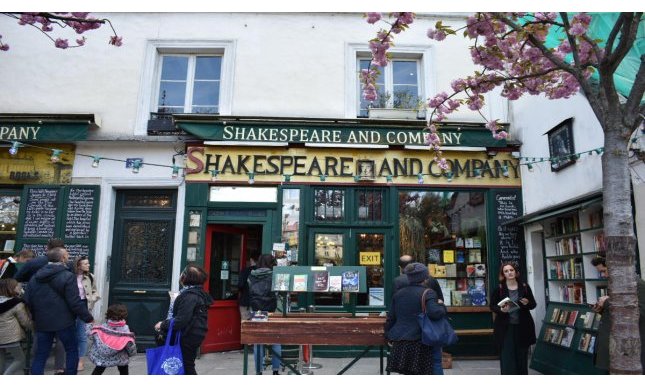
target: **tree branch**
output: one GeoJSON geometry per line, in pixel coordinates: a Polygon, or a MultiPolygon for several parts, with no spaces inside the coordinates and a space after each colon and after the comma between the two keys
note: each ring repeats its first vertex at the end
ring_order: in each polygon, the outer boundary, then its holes
{"type": "MultiPolygon", "coordinates": [[[[623,119],[624,124],[628,127],[632,129],[636,127],[636,123],[639,122],[638,117],[639,112],[638,108],[641,104],[642,99],[645,92],[645,54],[641,56],[641,62],[629,95],[625,104],[624,109],[625,113],[623,119]]],[[[645,107],[644,103],[643,107],[645,107]]]]}
{"type": "Polygon", "coordinates": [[[578,53],[578,47],[574,37],[569,33],[570,25],[568,20],[568,16],[566,12],[561,12],[560,15],[563,21],[564,26],[565,24],[564,31],[571,48],[574,61],[575,67],[580,68],[580,61],[578,53]]]}
{"type": "Polygon", "coordinates": [[[603,62],[604,65],[608,66],[608,70],[613,74],[618,66],[627,54],[635,42],[636,36],[640,22],[640,19],[643,13],[641,12],[630,15],[632,17],[627,17],[621,28],[621,36],[617,48],[610,56],[605,58],[603,62]]]}
{"type": "Polygon", "coordinates": [[[610,57],[612,53],[614,42],[621,28],[625,21],[626,17],[625,13],[621,13],[618,18],[611,31],[607,39],[605,49],[605,57],[610,57]]]}

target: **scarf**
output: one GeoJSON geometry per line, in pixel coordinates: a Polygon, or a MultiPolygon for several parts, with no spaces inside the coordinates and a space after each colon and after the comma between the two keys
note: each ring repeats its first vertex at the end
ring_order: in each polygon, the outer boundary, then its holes
{"type": "Polygon", "coordinates": [[[170,319],[174,317],[173,312],[174,304],[177,298],[184,292],[189,289],[193,288],[200,287],[199,285],[190,285],[182,288],[177,296],[172,301],[169,306],[167,317],[167,319],[170,319]]]}

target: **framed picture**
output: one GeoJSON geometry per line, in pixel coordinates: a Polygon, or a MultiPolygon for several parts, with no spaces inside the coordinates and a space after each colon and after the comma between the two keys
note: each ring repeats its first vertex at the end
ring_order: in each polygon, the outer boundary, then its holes
{"type": "Polygon", "coordinates": [[[371,181],[375,180],[375,162],[372,160],[357,160],[357,174],[361,180],[367,180],[371,181]]]}
{"type": "Polygon", "coordinates": [[[552,171],[558,171],[576,162],[574,157],[567,157],[575,154],[572,130],[572,117],[559,124],[548,132],[548,138],[550,157],[552,159],[551,166],[552,171]]]}

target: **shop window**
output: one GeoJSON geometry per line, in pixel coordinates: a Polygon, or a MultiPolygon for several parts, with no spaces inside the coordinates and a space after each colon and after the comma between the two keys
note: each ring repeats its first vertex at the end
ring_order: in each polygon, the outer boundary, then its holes
{"type": "Polygon", "coordinates": [[[0,259],[5,258],[14,254],[16,238],[16,228],[18,221],[20,202],[20,196],[13,194],[0,194],[0,259]]]}
{"type": "Polygon", "coordinates": [[[340,189],[314,189],[314,214],[315,220],[329,222],[342,222],[345,218],[344,211],[345,191],[340,189]]]}
{"type": "Polygon", "coordinates": [[[357,248],[359,264],[366,267],[366,275],[367,293],[358,293],[357,305],[364,306],[371,306],[384,307],[384,266],[385,244],[384,234],[380,233],[359,233],[357,236],[357,248]]]}
{"type": "Polygon", "coordinates": [[[365,189],[357,189],[358,206],[357,207],[357,219],[360,221],[383,221],[383,190],[377,189],[363,188],[365,189]]]}
{"type": "Polygon", "coordinates": [[[144,208],[148,207],[159,208],[170,208],[174,207],[173,198],[173,194],[156,194],[136,192],[129,192],[124,194],[124,208],[144,208]]]}
{"type": "MultiPolygon", "coordinates": [[[[314,257],[315,266],[344,266],[343,256],[344,240],[344,234],[318,233],[314,233],[314,240],[315,244],[314,257]]],[[[315,293],[315,305],[340,306],[342,303],[341,293],[315,293]]]]}
{"type": "Polygon", "coordinates": [[[438,280],[444,295],[444,301],[447,306],[487,306],[488,287],[486,282],[489,265],[486,248],[486,207],[483,192],[415,191],[399,193],[399,205],[400,253],[412,255],[420,262],[428,264],[430,274],[438,280]]]}
{"type": "Polygon", "coordinates": [[[298,241],[300,213],[300,189],[284,189],[283,191],[282,218],[282,226],[281,228],[282,240],[286,245],[286,251],[288,262],[298,262],[298,249],[299,245],[298,241]]]}

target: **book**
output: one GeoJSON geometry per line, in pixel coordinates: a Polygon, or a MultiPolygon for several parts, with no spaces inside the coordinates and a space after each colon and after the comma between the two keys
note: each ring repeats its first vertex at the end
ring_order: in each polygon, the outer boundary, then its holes
{"type": "Polygon", "coordinates": [[[372,306],[384,306],[384,288],[380,288],[372,287],[373,288],[369,288],[369,305],[372,306]]]}
{"type": "Polygon", "coordinates": [[[589,344],[589,343],[591,336],[589,333],[582,334],[579,341],[578,350],[585,352],[587,351],[589,344]]]}
{"type": "Polygon", "coordinates": [[[475,267],[475,276],[480,277],[485,277],[486,275],[486,265],[484,264],[476,264],[475,267]]]}
{"type": "Polygon", "coordinates": [[[435,268],[435,273],[434,277],[441,278],[445,278],[446,276],[446,266],[442,265],[436,265],[435,268]]]}
{"type": "Polygon", "coordinates": [[[595,313],[590,311],[588,311],[587,313],[586,311],[584,318],[584,322],[583,327],[587,329],[591,329],[594,321],[595,315],[595,313]]]}
{"type": "Polygon", "coordinates": [[[481,248],[481,239],[477,237],[474,237],[473,240],[473,248],[481,248]]]}
{"type": "Polygon", "coordinates": [[[313,274],[313,292],[327,292],[329,287],[329,273],[326,271],[315,271],[313,274]]]}
{"type": "Polygon", "coordinates": [[[297,292],[306,292],[307,290],[308,275],[306,274],[295,274],[293,280],[293,286],[292,291],[297,292]]]}
{"type": "Polygon", "coordinates": [[[595,347],[596,336],[591,336],[590,339],[588,348],[587,352],[590,353],[594,353],[595,347]]]}
{"type": "Polygon", "coordinates": [[[469,249],[468,262],[469,263],[481,263],[481,250],[479,249],[471,249],[470,251],[469,249]]]}
{"type": "Polygon", "coordinates": [[[12,239],[7,239],[5,242],[3,251],[13,251],[15,247],[15,243],[16,241],[12,239]]]}
{"type": "Polygon", "coordinates": [[[550,322],[555,323],[558,321],[560,311],[558,308],[554,308],[553,311],[550,321],[550,322]]]}
{"type": "Polygon", "coordinates": [[[563,310],[560,315],[560,317],[558,321],[558,324],[564,325],[567,322],[568,316],[570,312],[566,310],[563,310]]]}
{"type": "Polygon", "coordinates": [[[559,344],[566,347],[570,347],[575,332],[573,328],[569,327],[566,327],[563,331],[563,335],[559,344]]]}
{"type": "Polygon", "coordinates": [[[510,305],[510,307],[508,311],[508,313],[510,313],[514,311],[519,310],[519,305],[508,297],[505,298],[496,304],[501,308],[508,304],[510,305]]]}
{"type": "Polygon", "coordinates": [[[441,258],[441,250],[439,249],[429,249],[428,252],[428,262],[431,263],[439,263],[441,258]]]}
{"type": "Polygon", "coordinates": [[[592,329],[598,330],[600,322],[602,317],[602,315],[596,312],[594,320],[592,324],[592,329]]]}
{"type": "Polygon", "coordinates": [[[453,263],[451,264],[446,264],[445,267],[445,276],[449,278],[452,277],[457,277],[457,265],[453,263]]]}
{"type": "Polygon", "coordinates": [[[473,238],[466,238],[465,241],[465,248],[473,248],[473,238]]]}
{"type": "Polygon", "coordinates": [[[341,286],[343,292],[359,292],[359,275],[358,271],[346,271],[342,273],[342,281],[341,286]]]}
{"type": "Polygon", "coordinates": [[[332,292],[341,292],[342,290],[342,285],[341,287],[342,281],[342,276],[338,275],[332,275],[334,276],[329,276],[329,291],[332,292]]]}
{"type": "Polygon", "coordinates": [[[571,311],[566,325],[575,326],[576,320],[577,320],[578,312],[577,310],[572,310],[574,311],[571,311]]]}
{"type": "Polygon", "coordinates": [[[463,250],[457,250],[456,253],[456,262],[459,263],[465,263],[465,251],[463,250]]]}
{"type": "Polygon", "coordinates": [[[289,290],[290,278],[290,274],[288,273],[279,273],[275,274],[275,282],[273,285],[273,291],[287,291],[289,290]]]}
{"type": "Polygon", "coordinates": [[[475,267],[476,266],[471,264],[466,266],[467,277],[475,277],[475,271],[476,273],[475,267]]]}
{"type": "Polygon", "coordinates": [[[465,247],[464,240],[463,238],[457,238],[456,241],[456,245],[454,245],[458,248],[462,248],[465,247]]]}
{"type": "Polygon", "coordinates": [[[455,261],[455,251],[453,250],[443,250],[443,263],[454,263],[455,261]]]}
{"type": "Polygon", "coordinates": [[[429,275],[433,277],[436,277],[436,268],[437,264],[433,263],[429,263],[428,266],[429,275]]]}
{"type": "Polygon", "coordinates": [[[452,302],[452,306],[463,306],[463,295],[468,293],[467,292],[458,290],[454,290],[452,291],[451,292],[452,302]]]}
{"type": "Polygon", "coordinates": [[[461,291],[465,291],[468,289],[467,280],[466,278],[459,278],[456,280],[456,284],[457,290],[461,291]]]}

